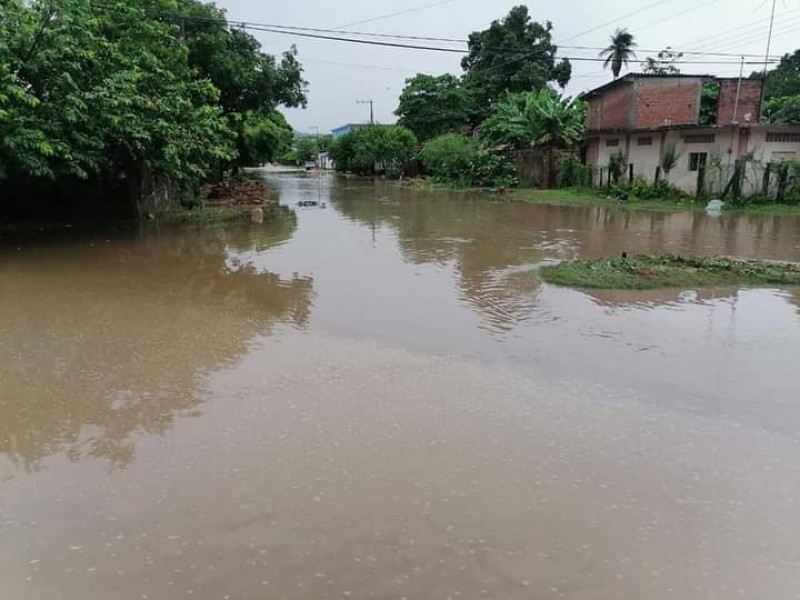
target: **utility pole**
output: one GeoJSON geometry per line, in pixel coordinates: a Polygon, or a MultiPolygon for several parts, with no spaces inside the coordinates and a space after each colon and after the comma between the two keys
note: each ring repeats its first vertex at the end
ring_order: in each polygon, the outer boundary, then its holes
{"type": "Polygon", "coordinates": [[[776,4],[777,0],[772,0],[771,15],[766,50],[762,83],[759,111],[759,123],[764,114],[765,95],[768,72],[768,67],[770,56],[771,42],[773,31],[776,4]]]}
{"type": "Polygon", "coordinates": [[[318,169],[321,167],[321,154],[320,141],[319,126],[313,126],[309,128],[315,130],[316,136],[316,153],[315,162],[318,169]]]}
{"type": "Polygon", "coordinates": [[[771,40],[773,32],[774,21],[776,5],[777,0],[773,0],[772,4],[770,21],[769,30],[766,51],[764,67],[764,78],[766,79],[771,47],[771,40]]]}
{"type": "Polygon", "coordinates": [[[369,99],[371,100],[357,100],[356,103],[359,104],[369,104],[370,110],[370,125],[374,125],[373,100],[369,99]]]}

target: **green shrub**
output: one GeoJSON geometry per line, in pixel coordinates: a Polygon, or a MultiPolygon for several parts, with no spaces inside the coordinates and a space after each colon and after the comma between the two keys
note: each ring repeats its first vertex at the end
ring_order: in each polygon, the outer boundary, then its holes
{"type": "Polygon", "coordinates": [[[559,186],[563,188],[572,187],[591,187],[594,177],[594,168],[590,165],[585,165],[571,156],[567,156],[561,160],[559,168],[559,186]]]}
{"type": "Polygon", "coordinates": [[[470,171],[472,163],[476,160],[481,148],[476,141],[458,134],[445,134],[432,139],[426,143],[420,155],[423,165],[428,173],[437,178],[456,181],[463,178],[470,171]]]}
{"type": "Polygon", "coordinates": [[[618,152],[609,156],[608,165],[609,178],[615,183],[619,181],[625,170],[626,164],[626,160],[624,156],[621,152],[618,152]]]}
{"type": "Polygon", "coordinates": [[[429,141],[420,153],[420,158],[427,173],[438,180],[463,187],[510,187],[518,184],[513,163],[506,157],[483,148],[476,140],[457,134],[445,134],[429,141]]]}
{"type": "Polygon", "coordinates": [[[620,201],[625,202],[632,200],[682,200],[690,197],[685,192],[663,180],[660,180],[655,183],[651,183],[641,177],[637,177],[631,182],[622,182],[612,183],[610,187],[611,194],[620,201]]]}
{"type": "Polygon", "coordinates": [[[391,127],[375,126],[368,126],[348,133],[330,143],[329,150],[337,171],[353,172],[362,175],[370,175],[381,173],[393,176],[401,175],[407,162],[412,159],[417,141],[413,133],[405,127],[396,125],[391,127]]]}

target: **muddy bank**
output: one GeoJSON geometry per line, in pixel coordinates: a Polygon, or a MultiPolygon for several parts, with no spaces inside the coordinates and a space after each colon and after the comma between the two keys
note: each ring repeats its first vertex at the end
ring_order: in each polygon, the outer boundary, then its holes
{"type": "Polygon", "coordinates": [[[160,215],[150,214],[148,219],[164,218],[170,221],[186,222],[245,221],[261,222],[290,217],[292,213],[289,209],[280,206],[275,192],[262,179],[238,178],[202,185],[199,192],[199,201],[195,204],[167,214],[160,215]]]}

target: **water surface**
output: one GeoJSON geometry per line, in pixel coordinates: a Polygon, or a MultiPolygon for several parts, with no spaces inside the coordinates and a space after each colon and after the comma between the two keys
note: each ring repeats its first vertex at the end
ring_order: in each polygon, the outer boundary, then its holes
{"type": "Polygon", "coordinates": [[[800,594],[800,447],[800,318],[798,289],[740,288],[589,293],[541,284],[536,266],[555,259],[664,251],[800,261],[800,221],[796,217],[649,213],[599,207],[530,206],[466,194],[427,193],[378,182],[290,175],[270,178],[285,204],[316,198],[328,207],[298,210],[296,222],[8,238],[0,244],[0,596],[14,599],[267,598],[797,598],[800,594]]]}

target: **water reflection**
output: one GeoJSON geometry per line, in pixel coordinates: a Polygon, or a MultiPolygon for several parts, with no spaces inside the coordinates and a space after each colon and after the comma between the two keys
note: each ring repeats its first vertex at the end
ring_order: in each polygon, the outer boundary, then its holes
{"type": "Polygon", "coordinates": [[[46,455],[63,451],[72,461],[87,457],[103,458],[118,468],[131,462],[136,434],[163,434],[179,416],[195,415],[203,398],[203,373],[240,357],[252,336],[281,321],[303,327],[309,318],[313,288],[312,278],[301,276],[285,278],[226,261],[231,249],[261,249],[281,243],[292,235],[294,222],[286,221],[272,225],[235,227],[222,229],[151,232],[142,237],[86,240],[49,245],[21,243],[7,249],[0,265],[0,328],[3,332],[0,354],[2,369],[0,407],[0,451],[17,469],[34,470],[46,455]]]}
{"type": "MultiPolygon", "coordinates": [[[[388,181],[351,182],[325,186],[334,206],[346,218],[370,228],[373,236],[379,235],[381,230],[395,232],[404,260],[414,264],[435,264],[452,266],[457,274],[463,300],[479,314],[484,328],[501,334],[534,317],[539,286],[533,273],[534,266],[544,260],[607,256],[622,253],[682,252],[700,255],[721,254],[742,257],[800,260],[800,218],[794,216],[758,215],[727,215],[712,217],[701,211],[677,213],[647,212],[600,206],[567,207],[546,205],[528,205],[467,193],[430,192],[401,187],[388,181]]],[[[613,292],[592,294],[603,302],[638,303],[637,294],[613,292]]],[[[672,302],[678,293],[660,291],[638,295],[646,302],[672,302]]],[[[699,292],[700,297],[715,297],[722,291],[699,292]]]]}
{"type": "Polygon", "coordinates": [[[508,205],[490,202],[471,194],[442,192],[430,201],[415,190],[399,188],[388,182],[377,182],[373,190],[373,199],[365,199],[363,191],[355,187],[334,188],[331,198],[334,206],[347,218],[370,227],[374,234],[377,228],[396,229],[399,247],[405,260],[414,264],[430,263],[452,267],[457,274],[462,299],[480,315],[482,326],[491,331],[500,332],[508,331],[517,323],[527,319],[534,308],[537,284],[530,272],[533,265],[544,258],[545,252],[533,245],[530,232],[522,228],[508,230],[508,205]]]}
{"type": "Polygon", "coordinates": [[[677,307],[689,304],[705,304],[721,299],[736,299],[740,291],[738,287],[731,286],[692,290],[668,289],[644,290],[583,290],[583,292],[591,298],[600,306],[608,307],[612,309],[623,309],[634,308],[647,310],[661,306],[666,307],[672,306],[677,307]]]}

